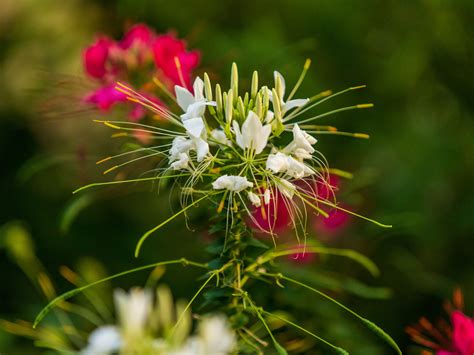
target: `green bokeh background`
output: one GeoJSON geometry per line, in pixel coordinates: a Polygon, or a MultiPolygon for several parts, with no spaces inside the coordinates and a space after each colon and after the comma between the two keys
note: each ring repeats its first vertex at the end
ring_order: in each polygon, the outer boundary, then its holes
{"type": "MultiPolygon", "coordinates": [[[[306,57],[314,61],[300,92],[304,97],[324,90],[366,84],[368,89],[341,97],[333,106],[373,101],[376,108],[339,114],[324,121],[343,130],[370,133],[370,141],[323,136],[317,144],[333,166],[354,172],[356,178],[345,183],[346,194],[360,207],[359,212],[394,225],[391,230],[382,230],[356,220],[336,246],[352,247],[371,257],[383,272],[378,280],[371,280],[362,273],[356,277],[373,285],[391,287],[393,294],[389,300],[370,300],[343,294],[336,296],[387,330],[405,350],[409,343],[403,328],[423,315],[435,318],[441,313],[441,304],[458,284],[465,291],[467,310],[474,311],[474,193],[474,137],[473,133],[474,51],[474,1],[403,1],[284,0],[265,1],[162,1],[132,0],[106,1],[3,0],[0,15],[0,84],[1,225],[17,220],[32,234],[37,254],[62,292],[71,288],[57,273],[61,265],[75,266],[85,256],[95,257],[111,273],[158,260],[184,256],[204,259],[198,215],[193,219],[195,230],[187,231],[179,218],[149,242],[140,261],[131,255],[138,236],[170,214],[169,201],[144,188],[97,193],[64,234],[60,227],[61,215],[72,200],[71,191],[85,183],[103,179],[93,161],[113,151],[109,130],[92,124],[93,114],[74,114],[74,84],[82,75],[80,51],[100,32],[119,38],[126,24],[145,22],[161,33],[172,29],[203,53],[200,73],[207,70],[226,81],[232,60],[238,62],[241,76],[249,78],[253,69],[258,69],[263,80],[271,81],[274,68],[285,74],[288,83],[295,83],[306,57]],[[58,114],[56,109],[67,105],[70,109],[58,114]],[[58,92],[65,94],[61,99],[55,98],[58,92]]],[[[346,344],[353,354],[387,354],[391,351],[361,325],[319,299],[289,292],[285,295],[305,313],[304,305],[314,310],[310,322],[336,344],[346,344]]],[[[2,236],[0,254],[0,318],[31,320],[45,302],[19,268],[2,236]]],[[[164,280],[178,297],[190,297],[197,287],[195,271],[170,268],[164,280]]],[[[40,353],[28,342],[0,332],[0,354],[40,353]]],[[[117,281],[114,285],[124,287],[145,282],[146,275],[138,275],[117,281]]],[[[347,267],[335,265],[342,273],[347,267]]]]}

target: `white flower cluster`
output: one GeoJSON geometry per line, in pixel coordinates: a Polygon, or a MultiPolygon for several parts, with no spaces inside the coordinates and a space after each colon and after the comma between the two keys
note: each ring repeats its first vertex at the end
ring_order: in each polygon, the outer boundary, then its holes
{"type": "Polygon", "coordinates": [[[252,100],[248,100],[248,93],[243,99],[230,89],[221,99],[220,87],[216,89],[216,101],[211,101],[212,95],[209,82],[205,82],[198,77],[195,81],[193,87],[194,94],[185,88],[179,86],[175,87],[176,101],[184,112],[180,117],[181,123],[185,130],[185,135],[176,136],[173,140],[169,153],[170,168],[174,170],[185,170],[192,174],[200,170],[195,166],[204,161],[212,162],[219,160],[221,151],[227,153],[223,156],[230,161],[229,157],[235,157],[237,161],[234,166],[246,166],[237,174],[224,174],[215,177],[211,187],[215,190],[227,190],[237,194],[246,190],[249,201],[256,206],[260,206],[262,198],[264,203],[268,204],[270,199],[268,187],[261,189],[261,181],[270,173],[279,178],[271,182],[286,196],[291,197],[295,189],[290,180],[299,179],[315,174],[315,169],[307,162],[312,160],[314,151],[313,145],[318,141],[295,123],[289,124],[285,122],[292,117],[285,118],[285,114],[308,103],[309,99],[284,100],[285,92],[285,81],[280,73],[274,72],[275,88],[262,87],[258,90],[253,88],[252,100]],[[273,142],[285,131],[293,131],[293,140],[280,150],[273,142]],[[206,107],[219,126],[211,129],[211,121],[205,119],[206,107]],[[216,152],[211,155],[210,146],[217,146],[216,152]],[[272,103],[273,111],[268,108],[270,102],[272,103]],[[203,93],[207,84],[206,95],[203,93]]]}
{"type": "MultiPolygon", "coordinates": [[[[116,290],[114,295],[116,308],[119,321],[119,325],[104,325],[94,330],[89,336],[88,345],[79,353],[83,355],[110,355],[118,353],[123,354],[131,354],[186,355],[224,355],[232,353],[236,345],[236,338],[234,333],[230,328],[225,317],[220,315],[216,315],[205,317],[200,321],[197,334],[190,336],[185,336],[178,341],[164,337],[156,337],[152,336],[153,323],[156,329],[157,319],[161,321],[160,327],[165,328],[170,326],[170,315],[173,311],[169,302],[169,297],[161,297],[161,308],[154,308],[152,294],[149,290],[133,289],[128,294],[122,290],[116,290]]],[[[185,324],[184,328],[189,328],[185,324]]]]}

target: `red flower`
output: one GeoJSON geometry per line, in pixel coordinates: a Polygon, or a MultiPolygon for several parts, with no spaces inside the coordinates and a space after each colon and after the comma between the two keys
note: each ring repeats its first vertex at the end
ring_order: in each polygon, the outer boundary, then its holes
{"type": "MultiPolygon", "coordinates": [[[[339,232],[343,230],[349,224],[351,216],[348,213],[336,208],[334,208],[328,212],[329,217],[319,216],[316,217],[314,225],[315,229],[326,234],[334,234],[339,232]]],[[[348,208],[344,206],[345,210],[348,208]]]]}
{"type": "Polygon", "coordinates": [[[128,49],[134,46],[146,46],[150,45],[155,35],[153,31],[149,27],[144,24],[134,24],[128,31],[124,36],[124,37],[119,43],[120,47],[124,49],[128,49]]]}
{"type": "Polygon", "coordinates": [[[87,96],[84,100],[88,103],[94,104],[98,108],[103,111],[107,111],[114,105],[119,102],[123,102],[127,100],[125,94],[115,89],[115,84],[106,86],[101,87],[87,96]]]}
{"type": "Polygon", "coordinates": [[[268,204],[263,204],[259,207],[255,207],[251,213],[251,220],[250,225],[256,230],[265,233],[273,232],[274,233],[285,232],[291,227],[290,223],[291,219],[289,210],[290,206],[286,205],[289,203],[278,190],[270,190],[270,200],[268,204]]]}
{"type": "Polygon", "coordinates": [[[467,316],[459,311],[454,311],[451,315],[451,322],[453,327],[452,340],[452,347],[453,351],[439,350],[436,355],[470,355],[474,354],[474,319],[467,316]]]}
{"type": "Polygon", "coordinates": [[[157,37],[152,44],[153,55],[156,66],[161,69],[163,73],[173,84],[183,86],[189,89],[191,88],[191,78],[192,70],[196,68],[200,60],[200,54],[197,50],[191,51],[186,51],[186,45],[185,41],[177,39],[172,34],[165,34],[157,37]]]}
{"type": "Polygon", "coordinates": [[[441,320],[435,325],[431,323],[425,318],[421,318],[417,324],[407,327],[406,331],[410,336],[413,341],[425,347],[436,351],[436,355],[470,355],[474,354],[474,319],[467,316],[461,311],[464,303],[461,290],[457,289],[454,291],[453,304],[449,302],[444,305],[446,309],[450,314],[451,326],[445,320],[441,320]]]}
{"type": "Polygon", "coordinates": [[[107,72],[107,62],[109,58],[109,50],[115,44],[112,40],[106,37],[101,37],[93,44],[87,48],[85,50],[83,54],[83,62],[85,70],[89,75],[95,78],[100,79],[104,77],[107,72]]]}

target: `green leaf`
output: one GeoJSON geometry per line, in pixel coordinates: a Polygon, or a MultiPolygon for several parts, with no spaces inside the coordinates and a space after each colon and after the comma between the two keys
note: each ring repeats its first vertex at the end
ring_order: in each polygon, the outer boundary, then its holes
{"type": "Polygon", "coordinates": [[[269,246],[257,239],[253,237],[250,237],[245,239],[245,243],[248,245],[256,247],[265,249],[269,249],[269,246]]]}
{"type": "Polygon", "coordinates": [[[402,355],[402,353],[396,342],[384,331],[374,323],[366,319],[355,312],[346,306],[331,297],[323,292],[316,289],[310,286],[281,274],[276,275],[270,274],[266,274],[268,275],[277,277],[283,279],[312,291],[325,298],[342,308],[360,320],[384,340],[395,350],[396,350],[397,354],[402,355]]]}
{"type": "Polygon", "coordinates": [[[279,355],[288,355],[287,351],[275,340],[274,341],[274,345],[276,350],[279,355]]]}
{"type": "Polygon", "coordinates": [[[91,194],[85,194],[73,199],[66,208],[63,213],[60,219],[60,231],[64,234],[68,233],[72,224],[81,212],[89,206],[96,200],[95,195],[91,194]]]}

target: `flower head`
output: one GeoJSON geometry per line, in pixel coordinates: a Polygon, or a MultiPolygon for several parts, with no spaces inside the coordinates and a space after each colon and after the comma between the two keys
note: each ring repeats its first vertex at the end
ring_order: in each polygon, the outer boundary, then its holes
{"type": "Polygon", "coordinates": [[[101,37],[94,43],[90,46],[85,49],[83,55],[83,60],[84,68],[87,74],[94,78],[100,79],[104,77],[108,71],[108,63],[110,48],[115,44],[112,40],[106,37],[101,37]]]}
{"type": "MultiPolygon", "coordinates": [[[[273,235],[280,226],[292,226],[297,237],[305,234],[307,214],[320,214],[327,217],[326,208],[339,209],[333,198],[322,197],[315,192],[319,183],[328,179],[328,167],[324,158],[316,149],[317,139],[313,136],[319,132],[332,133],[317,126],[303,125],[315,118],[299,119],[301,112],[311,108],[307,99],[282,101],[285,87],[283,77],[278,73],[271,96],[267,86],[258,87],[258,73],[254,73],[250,92],[239,95],[237,65],[232,67],[231,86],[228,91],[222,92],[220,85],[216,85],[214,91],[207,74],[202,81],[199,77],[194,81],[192,92],[187,85],[175,85],[177,111],[160,106],[124,84],[119,83],[119,89],[132,101],[141,104],[170,123],[167,127],[146,126],[147,131],[151,132],[153,139],[166,141],[172,139],[171,143],[154,146],[151,155],[166,155],[169,165],[161,169],[162,173],[158,178],[166,178],[168,170],[173,170],[184,179],[181,186],[183,209],[190,199],[194,205],[205,198],[212,200],[218,207],[218,213],[225,209],[229,224],[233,215],[240,212],[246,213],[255,226],[273,235]],[[204,194],[198,199],[193,198],[194,194],[204,194]],[[270,117],[274,117],[278,124],[272,124],[270,117]]],[[[327,92],[319,97],[322,101],[329,98],[327,92]]],[[[184,50],[183,44],[175,44],[180,50],[184,50]]],[[[124,127],[113,123],[116,130],[124,127]]],[[[312,105],[319,104],[316,96],[312,105]]],[[[173,41],[167,37],[161,41],[173,41]]],[[[181,179],[176,179],[176,183],[180,184],[181,179]]],[[[293,89],[290,98],[295,94],[293,89]]],[[[143,125],[135,128],[142,129],[143,125]]]]}
{"type": "Polygon", "coordinates": [[[445,320],[440,320],[437,324],[433,324],[425,318],[421,318],[418,324],[413,325],[406,328],[406,332],[409,334],[413,341],[425,347],[436,351],[436,355],[470,355],[474,354],[474,319],[468,316],[462,312],[463,304],[463,297],[460,290],[456,289],[453,294],[453,303],[448,302],[445,307],[450,313],[450,326],[445,320]]]}
{"type": "Polygon", "coordinates": [[[186,51],[186,43],[182,40],[178,39],[172,34],[159,35],[153,42],[152,47],[155,64],[172,83],[178,85],[188,88],[190,88],[192,71],[198,66],[200,59],[200,53],[197,51],[186,51]]]}

